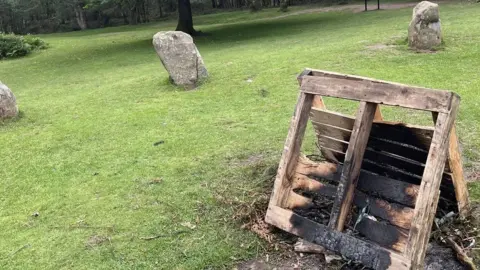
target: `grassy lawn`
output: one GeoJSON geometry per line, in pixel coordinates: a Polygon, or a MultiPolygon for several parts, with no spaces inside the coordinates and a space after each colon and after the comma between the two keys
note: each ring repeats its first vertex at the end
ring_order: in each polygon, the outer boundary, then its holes
{"type": "MultiPolygon", "coordinates": [[[[0,79],[15,92],[22,115],[21,119],[0,124],[0,146],[4,157],[0,171],[0,269],[197,269],[229,267],[234,261],[261,254],[264,243],[253,234],[240,228],[241,223],[233,220],[234,210],[229,202],[250,204],[255,198],[252,194],[264,185],[268,168],[276,164],[280,156],[297,96],[296,75],[306,67],[349,73],[427,87],[454,90],[463,97],[457,123],[468,171],[478,168],[480,144],[479,130],[480,118],[480,51],[479,4],[442,4],[441,11],[446,49],[434,54],[416,54],[402,46],[379,49],[372,45],[394,43],[405,37],[412,8],[363,13],[333,12],[290,16],[279,19],[251,22],[246,19],[280,16],[278,12],[271,10],[258,13],[234,12],[196,17],[197,29],[212,34],[195,40],[212,77],[196,91],[186,92],[169,84],[164,70],[151,45],[151,38],[157,32],[174,28],[175,21],[42,36],[52,47],[25,58],[0,62],[0,79]],[[161,236],[149,242],[142,237],[161,236]],[[39,217],[31,216],[38,210],[39,217]]],[[[425,124],[430,122],[430,116],[422,112],[401,112],[397,109],[384,108],[385,119],[425,124]]],[[[353,114],[357,104],[327,99],[327,106],[353,114]]],[[[305,151],[314,151],[313,132],[309,129],[305,151]]],[[[480,199],[480,185],[470,184],[471,196],[480,199]]]]}

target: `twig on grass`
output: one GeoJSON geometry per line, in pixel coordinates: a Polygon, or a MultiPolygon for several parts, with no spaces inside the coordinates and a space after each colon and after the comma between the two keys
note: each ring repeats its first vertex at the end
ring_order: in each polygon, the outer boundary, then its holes
{"type": "Polygon", "coordinates": [[[147,241],[156,239],[166,237],[176,236],[188,232],[185,230],[179,230],[181,231],[177,231],[170,234],[163,234],[157,235],[146,237],[140,237],[140,239],[145,240],[147,241]]]}
{"type": "Polygon", "coordinates": [[[473,261],[463,250],[451,237],[447,237],[446,240],[446,242],[455,250],[458,259],[469,267],[469,269],[473,270],[477,270],[477,269],[473,261]]]}
{"type": "Polygon", "coordinates": [[[19,252],[25,249],[30,247],[31,245],[29,244],[25,244],[25,245],[10,253],[10,254],[0,260],[4,260],[12,257],[19,252]]]}

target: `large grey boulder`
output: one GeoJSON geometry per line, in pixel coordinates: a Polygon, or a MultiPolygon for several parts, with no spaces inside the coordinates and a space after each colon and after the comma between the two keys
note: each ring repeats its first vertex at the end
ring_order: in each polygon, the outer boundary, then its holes
{"type": "Polygon", "coordinates": [[[0,119],[4,119],[8,118],[15,117],[18,115],[18,108],[16,103],[16,99],[12,91],[4,84],[0,81],[0,119]]]}
{"type": "Polygon", "coordinates": [[[199,81],[209,76],[201,56],[195,45],[191,36],[181,31],[168,31],[166,32],[159,32],[153,36],[153,44],[158,55],[162,63],[168,72],[170,77],[174,84],[184,86],[189,89],[196,87],[199,81]]]}
{"type": "Polygon", "coordinates": [[[409,47],[416,49],[429,50],[441,44],[442,39],[441,26],[439,14],[439,9],[438,4],[433,3],[428,1],[423,1],[417,4],[413,10],[413,14],[412,19],[409,26],[408,33],[409,47]]]}

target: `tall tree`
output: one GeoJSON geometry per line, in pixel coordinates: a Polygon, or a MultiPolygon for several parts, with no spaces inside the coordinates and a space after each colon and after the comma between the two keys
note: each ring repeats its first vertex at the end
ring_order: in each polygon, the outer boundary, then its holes
{"type": "Polygon", "coordinates": [[[190,0],[178,0],[178,21],[176,29],[176,31],[181,31],[187,33],[191,35],[198,35],[199,33],[194,29],[193,25],[193,21],[191,7],[190,0]]]}

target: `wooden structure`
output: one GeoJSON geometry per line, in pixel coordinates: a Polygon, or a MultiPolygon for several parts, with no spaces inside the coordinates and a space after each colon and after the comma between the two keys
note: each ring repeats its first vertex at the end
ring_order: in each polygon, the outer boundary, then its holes
{"type": "Polygon", "coordinates": [[[409,86],[366,78],[316,70],[306,70],[299,76],[300,92],[280,162],[266,217],[268,223],[365,265],[377,269],[421,269],[435,216],[441,216],[443,211],[456,210],[462,215],[468,210],[468,191],[464,181],[460,154],[454,124],[460,99],[456,93],[409,86]],[[402,107],[432,112],[435,127],[423,127],[383,121],[379,104],[402,107]],[[309,117],[313,125],[321,151],[327,162],[315,162],[300,154],[300,149],[309,117]],[[360,105],[354,118],[326,110],[322,96],[333,97],[359,101],[360,105]],[[326,223],[316,222],[318,215],[303,214],[302,209],[314,208],[319,197],[333,200],[326,223]]]}

